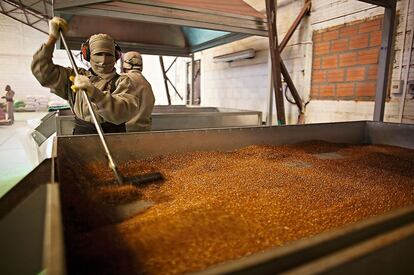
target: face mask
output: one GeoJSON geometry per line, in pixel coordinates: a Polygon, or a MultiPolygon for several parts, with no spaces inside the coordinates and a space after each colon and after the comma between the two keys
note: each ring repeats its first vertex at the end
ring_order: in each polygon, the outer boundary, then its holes
{"type": "Polygon", "coordinates": [[[100,55],[92,54],[91,57],[90,63],[93,70],[97,75],[104,79],[111,78],[113,77],[115,70],[115,63],[116,61],[114,56],[110,55],[100,55]]]}

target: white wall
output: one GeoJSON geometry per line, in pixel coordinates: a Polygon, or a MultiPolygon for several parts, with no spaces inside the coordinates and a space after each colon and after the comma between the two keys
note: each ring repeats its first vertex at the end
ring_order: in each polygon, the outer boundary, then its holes
{"type": "MultiPolygon", "coordinates": [[[[242,108],[263,111],[263,119],[267,117],[266,104],[268,89],[268,61],[266,57],[268,50],[268,42],[266,38],[252,37],[226,45],[207,50],[200,54],[202,65],[202,105],[242,108]],[[252,60],[238,61],[232,64],[222,63],[212,63],[212,57],[231,52],[247,49],[252,47],[258,51],[258,57],[252,60]]],[[[384,9],[356,0],[313,0],[311,15],[304,20],[294,34],[282,55],[297,89],[305,102],[309,99],[311,79],[312,53],[312,34],[314,30],[318,30],[375,16],[384,13],[384,9]]],[[[311,100],[306,109],[306,122],[342,121],[349,120],[372,119],[373,113],[373,102],[343,101],[311,100]]],[[[398,72],[400,67],[399,58],[402,47],[402,37],[406,34],[406,50],[404,56],[404,64],[408,63],[408,57],[413,54],[412,45],[408,45],[410,31],[403,33],[404,17],[407,0],[400,0],[397,6],[399,17],[396,36],[392,80],[401,79],[398,72]]],[[[277,17],[279,41],[280,42],[302,7],[305,1],[279,0],[278,5],[278,13],[277,17]]],[[[386,104],[385,121],[397,121],[400,107],[400,96],[393,94],[386,104]]],[[[412,95],[406,101],[403,118],[403,122],[414,123],[412,95]]],[[[286,116],[289,123],[296,123],[297,108],[285,101],[286,116]]],[[[265,11],[265,1],[257,0],[244,0],[250,5],[263,12],[265,11]]],[[[411,0],[407,27],[412,30],[414,26],[414,1],[411,0]]],[[[414,80],[414,58],[412,58],[409,80],[414,80]]],[[[407,67],[403,66],[402,77],[407,67]]]]}
{"type": "MultiPolygon", "coordinates": [[[[45,88],[40,85],[31,73],[30,66],[33,55],[40,45],[46,41],[47,36],[40,32],[14,20],[0,13],[0,37],[2,37],[2,43],[0,43],[0,93],[8,83],[16,93],[15,98],[18,100],[24,100],[28,95],[43,96],[47,96],[52,101],[60,98],[50,93],[48,88],[45,88]]],[[[165,89],[158,56],[143,55],[144,68],[143,73],[152,86],[156,100],[156,104],[167,104],[165,89]]],[[[64,66],[70,66],[70,63],[64,50],[55,50],[54,55],[54,63],[64,66]]],[[[182,104],[178,97],[174,95],[172,88],[170,86],[170,92],[173,104],[182,104]]],[[[168,74],[172,82],[175,83],[176,74],[175,71],[176,66],[173,66],[168,74]]],[[[174,57],[165,57],[164,61],[166,68],[173,61],[174,57]]],[[[184,93],[184,91],[179,92],[184,93]]]]}
{"type": "MultiPolygon", "coordinates": [[[[167,105],[168,103],[164,81],[161,68],[159,61],[159,56],[153,55],[143,55],[143,74],[150,83],[152,87],[156,100],[155,105],[167,105]]],[[[179,98],[169,83],[168,89],[171,99],[171,103],[174,105],[185,104],[184,101],[179,98]]],[[[168,72],[167,75],[173,84],[180,81],[176,80],[177,76],[176,71],[177,63],[175,63],[168,72]]],[[[163,57],[165,69],[167,69],[173,61],[175,57],[165,56],[163,57]]],[[[179,93],[183,96],[185,93],[185,87],[176,87],[179,93]]],[[[182,74],[184,76],[184,70],[182,74]]]]}
{"type": "Polygon", "coordinates": [[[41,87],[31,73],[30,66],[33,54],[36,50],[46,38],[46,35],[32,29],[4,15],[0,14],[0,37],[2,37],[2,43],[0,43],[0,88],[2,92],[5,85],[9,84],[16,93],[15,98],[18,99],[24,99],[26,95],[39,94],[43,95],[48,94],[48,90],[41,87]]]}

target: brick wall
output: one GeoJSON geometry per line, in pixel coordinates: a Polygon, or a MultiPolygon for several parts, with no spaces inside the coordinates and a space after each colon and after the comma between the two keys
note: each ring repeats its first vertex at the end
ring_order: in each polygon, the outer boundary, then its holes
{"type": "Polygon", "coordinates": [[[359,100],[373,100],[376,89],[376,81],[379,51],[380,49],[383,15],[365,20],[360,20],[313,32],[313,66],[311,89],[311,97],[315,99],[359,100]]]}

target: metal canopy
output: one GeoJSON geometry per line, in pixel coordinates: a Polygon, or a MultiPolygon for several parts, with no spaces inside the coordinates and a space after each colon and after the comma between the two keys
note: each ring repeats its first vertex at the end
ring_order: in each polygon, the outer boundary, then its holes
{"type": "Polygon", "coordinates": [[[240,39],[252,35],[267,36],[265,16],[248,5],[243,0],[217,1],[161,0],[153,1],[138,0],[134,1],[102,1],[96,0],[82,1],[59,0],[54,3],[55,14],[67,19],[70,23],[71,28],[66,36],[70,49],[79,49],[81,43],[93,34],[100,33],[108,33],[115,39],[124,51],[137,50],[144,54],[149,54],[183,56],[188,56],[192,53],[240,39]]]}
{"type": "Polygon", "coordinates": [[[158,0],[154,1],[140,0],[105,1],[99,0],[57,0],[53,1],[49,0],[0,0],[0,12],[22,23],[32,27],[46,34],[48,33],[48,19],[54,15],[63,17],[69,21],[71,27],[66,37],[70,49],[78,50],[82,42],[86,41],[92,34],[101,33],[108,33],[115,39],[124,51],[137,50],[144,54],[183,56],[188,56],[192,53],[241,39],[251,35],[267,36],[267,29],[265,16],[241,0],[213,1],[189,0],[158,0]]]}
{"type": "Polygon", "coordinates": [[[52,13],[52,0],[19,0],[21,1],[13,0],[0,0],[0,13],[12,18],[19,22],[29,26],[37,30],[46,34],[48,33],[48,18],[52,13]]]}

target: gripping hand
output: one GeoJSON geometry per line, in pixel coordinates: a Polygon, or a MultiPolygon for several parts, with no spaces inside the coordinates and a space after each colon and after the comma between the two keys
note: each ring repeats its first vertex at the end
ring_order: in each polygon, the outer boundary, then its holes
{"type": "Polygon", "coordinates": [[[66,20],[62,18],[58,17],[53,17],[49,22],[49,35],[52,36],[57,39],[59,38],[59,31],[62,31],[64,35],[68,30],[69,28],[69,26],[66,20]]]}
{"type": "Polygon", "coordinates": [[[80,90],[84,90],[90,98],[91,97],[92,97],[95,91],[95,89],[97,89],[92,83],[87,76],[82,75],[78,75],[73,78],[71,75],[71,82],[73,79],[73,84],[71,87],[71,89],[75,92],[79,91],[80,90]]]}

